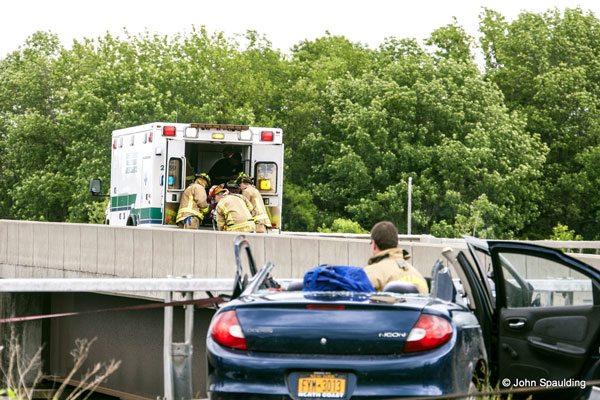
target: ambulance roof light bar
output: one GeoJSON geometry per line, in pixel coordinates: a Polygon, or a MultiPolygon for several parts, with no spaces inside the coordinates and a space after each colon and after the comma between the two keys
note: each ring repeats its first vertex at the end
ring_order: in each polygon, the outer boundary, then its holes
{"type": "Polygon", "coordinates": [[[249,126],[245,125],[236,125],[216,124],[191,124],[190,127],[194,128],[198,128],[204,130],[214,130],[235,131],[244,131],[249,129],[249,126]]]}

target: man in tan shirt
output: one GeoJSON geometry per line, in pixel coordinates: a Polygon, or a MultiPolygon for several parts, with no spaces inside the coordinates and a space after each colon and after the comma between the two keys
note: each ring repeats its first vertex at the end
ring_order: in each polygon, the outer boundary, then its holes
{"type": "Polygon", "coordinates": [[[271,228],[271,223],[265,207],[263,199],[259,191],[252,184],[252,178],[242,173],[241,173],[236,182],[239,186],[243,196],[253,205],[255,212],[256,233],[268,233],[267,228],[271,228]]]}
{"type": "Polygon", "coordinates": [[[376,291],[382,291],[386,284],[393,281],[403,281],[411,283],[415,285],[420,293],[429,293],[427,282],[419,272],[407,262],[402,249],[398,248],[398,231],[391,222],[383,221],[374,225],[371,231],[371,244],[373,252],[373,256],[368,260],[369,265],[365,267],[365,271],[376,291]]]}

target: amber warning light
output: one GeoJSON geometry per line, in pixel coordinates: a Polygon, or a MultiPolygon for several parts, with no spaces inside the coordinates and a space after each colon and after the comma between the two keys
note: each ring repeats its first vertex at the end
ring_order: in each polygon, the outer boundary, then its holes
{"type": "Polygon", "coordinates": [[[268,191],[271,190],[271,181],[268,179],[261,179],[259,183],[259,188],[264,191],[268,191]]]}

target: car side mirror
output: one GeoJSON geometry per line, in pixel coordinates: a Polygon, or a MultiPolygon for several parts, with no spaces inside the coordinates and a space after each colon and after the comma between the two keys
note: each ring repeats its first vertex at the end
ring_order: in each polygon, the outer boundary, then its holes
{"type": "Polygon", "coordinates": [[[89,189],[92,196],[107,197],[109,197],[109,195],[101,193],[101,180],[97,178],[92,178],[90,181],[89,189]]]}

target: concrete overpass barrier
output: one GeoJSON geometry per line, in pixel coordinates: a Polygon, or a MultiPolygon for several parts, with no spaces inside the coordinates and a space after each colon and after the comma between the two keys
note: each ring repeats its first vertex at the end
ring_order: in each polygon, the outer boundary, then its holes
{"type": "MultiPolygon", "coordinates": [[[[119,227],[100,225],[0,220],[0,278],[74,278],[97,277],[148,278],[163,278],[169,276],[192,276],[198,278],[232,278],[234,273],[234,263],[233,241],[238,234],[230,232],[199,231],[181,230],[168,227],[149,228],[133,227],[119,227]]],[[[340,235],[285,233],[281,234],[246,234],[258,267],[271,260],[276,266],[273,273],[276,278],[302,278],[306,270],[321,264],[334,264],[364,266],[371,255],[371,249],[368,235],[340,235]]],[[[467,247],[463,239],[442,239],[424,235],[402,236],[400,245],[411,254],[411,262],[424,276],[429,276],[433,265],[441,256],[441,251],[445,246],[463,250],[467,247]]],[[[536,242],[550,247],[579,249],[580,253],[571,254],[594,266],[600,267],[600,255],[581,253],[582,246],[600,250],[600,242],[562,242],[542,241],[536,242]]]]}

